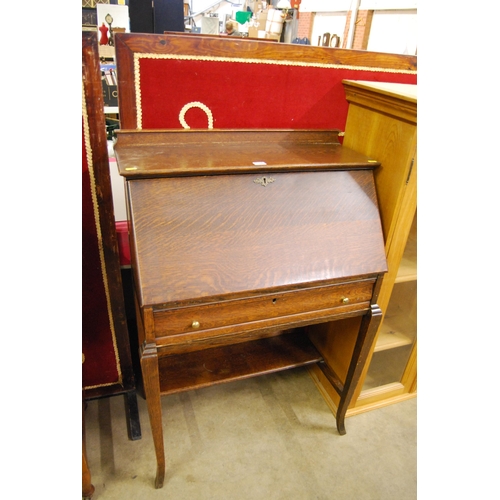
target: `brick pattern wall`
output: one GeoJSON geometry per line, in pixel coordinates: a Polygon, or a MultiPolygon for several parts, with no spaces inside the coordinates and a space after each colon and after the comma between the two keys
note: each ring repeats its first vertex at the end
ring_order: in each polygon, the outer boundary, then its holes
{"type": "Polygon", "coordinates": [[[360,49],[365,50],[367,49],[368,41],[369,36],[373,17],[373,10],[366,11],[359,10],[358,15],[355,31],[353,45],[352,49],[360,49]]]}
{"type": "MultiPolygon", "coordinates": [[[[373,17],[373,10],[359,10],[355,25],[353,43],[351,48],[357,50],[366,50],[373,17]]],[[[352,12],[348,12],[346,22],[343,40],[342,48],[346,48],[349,28],[352,12]]]]}
{"type": "MultiPolygon", "coordinates": [[[[352,49],[361,50],[366,50],[367,48],[373,15],[373,10],[359,10],[355,26],[352,49]]],[[[300,12],[299,15],[297,31],[297,37],[302,38],[306,37],[310,40],[311,44],[316,45],[311,39],[314,17],[315,13],[309,12],[300,12]]],[[[352,13],[348,11],[343,37],[342,48],[346,48],[351,15],[352,13]]]]}
{"type": "Polygon", "coordinates": [[[347,43],[348,35],[350,23],[350,18],[351,20],[352,13],[349,11],[347,14],[345,27],[342,40],[342,48],[346,49],[347,43]]]}
{"type": "Polygon", "coordinates": [[[311,36],[314,17],[314,13],[310,12],[299,12],[298,24],[297,29],[297,38],[303,38],[305,37],[309,39],[312,44],[311,36]]]}

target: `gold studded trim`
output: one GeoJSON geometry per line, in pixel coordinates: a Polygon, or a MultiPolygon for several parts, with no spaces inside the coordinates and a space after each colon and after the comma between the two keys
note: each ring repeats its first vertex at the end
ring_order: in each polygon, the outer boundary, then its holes
{"type": "Polygon", "coordinates": [[[325,63],[315,63],[299,61],[281,60],[265,59],[218,57],[208,56],[200,56],[169,54],[141,53],[134,53],[134,75],[137,116],[137,128],[142,130],[142,103],[141,94],[140,59],[164,59],[173,60],[200,61],[237,63],[254,64],[263,64],[283,66],[312,67],[331,69],[338,69],[387,73],[416,75],[418,73],[414,70],[408,70],[348,65],[325,63]]]}
{"type": "Polygon", "coordinates": [[[190,129],[190,127],[185,120],[185,116],[188,110],[194,108],[198,108],[203,110],[207,114],[208,120],[208,129],[213,129],[213,116],[211,111],[209,107],[198,101],[194,101],[196,102],[191,102],[183,106],[179,115],[179,120],[184,129],[190,129]]]}
{"type": "MultiPolygon", "coordinates": [[[[90,389],[113,385],[122,383],[122,376],[120,360],[113,321],[112,322],[113,314],[111,304],[103,245],[102,232],[98,207],[97,194],[95,178],[95,173],[93,163],[92,148],[90,140],[90,132],[84,88],[82,83],[82,109],[84,136],[85,152],[87,160],[90,182],[92,201],[97,234],[98,246],[102,276],[104,286],[107,305],[109,324],[111,333],[118,374],[118,378],[117,382],[96,385],[85,387],[85,389],[90,389]]],[[[81,362],[85,361],[84,354],[81,362]]]]}

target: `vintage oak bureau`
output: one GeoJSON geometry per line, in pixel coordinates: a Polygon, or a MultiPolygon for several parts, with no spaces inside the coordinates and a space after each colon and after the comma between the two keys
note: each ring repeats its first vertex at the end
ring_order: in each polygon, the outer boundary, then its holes
{"type": "Polygon", "coordinates": [[[125,178],[133,275],[136,300],[142,374],[157,459],[156,488],[163,487],[165,463],[160,396],[305,365],[317,364],[341,398],[335,420],[339,434],[345,434],[344,418],[382,315],[377,303],[378,286],[387,266],[374,178],[377,162],[339,144],[337,130],[120,130],[114,150],[120,174],[125,178]],[[316,346],[309,330],[315,326],[349,317],[362,317],[346,377],[338,377],[328,362],[328,341],[316,346]]]}

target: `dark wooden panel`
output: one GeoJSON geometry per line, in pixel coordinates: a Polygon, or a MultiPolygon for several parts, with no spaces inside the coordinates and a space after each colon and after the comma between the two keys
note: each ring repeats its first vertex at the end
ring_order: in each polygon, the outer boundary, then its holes
{"type": "Polygon", "coordinates": [[[348,49],[336,49],[295,44],[271,44],[264,41],[260,41],[220,37],[186,36],[171,34],[156,35],[152,36],[122,33],[115,36],[124,46],[119,50],[141,53],[159,53],[186,54],[223,57],[238,57],[258,59],[296,60],[306,62],[338,64],[372,67],[389,68],[396,70],[417,70],[417,57],[404,55],[348,49]]]}
{"type": "Polygon", "coordinates": [[[184,24],[184,5],[183,0],[152,0],[153,5],[154,23],[154,32],[159,34],[165,31],[183,32],[185,27],[184,24]]]}
{"type": "Polygon", "coordinates": [[[314,132],[283,130],[254,131],[250,130],[192,130],[188,131],[119,131],[115,151],[119,167],[120,174],[127,178],[137,178],[202,174],[261,172],[264,164],[266,171],[332,170],[336,169],[373,168],[380,164],[376,161],[340,145],[337,137],[338,131],[331,130],[314,132]]]}
{"type": "Polygon", "coordinates": [[[251,175],[150,179],[129,181],[135,248],[132,258],[140,272],[138,287],[141,305],[156,304],[293,285],[327,281],[341,278],[386,272],[385,255],[372,170],[346,172],[322,172],[273,174],[274,182],[264,187],[254,182],[259,176],[251,175]]]}
{"type": "MultiPolygon", "coordinates": [[[[247,122],[255,112],[267,118],[255,127],[244,125],[239,128],[278,128],[269,124],[275,121],[267,119],[275,114],[276,104],[281,109],[293,107],[305,101],[310,102],[310,112],[314,114],[323,109],[322,99],[328,97],[335,100],[336,106],[328,106],[328,114],[338,115],[332,127],[343,128],[347,114],[347,104],[341,83],[342,79],[357,79],[416,83],[417,58],[413,56],[308,46],[297,44],[271,43],[260,41],[227,37],[208,37],[173,35],[143,35],[131,33],[127,34],[116,34],[115,40],[118,75],[120,118],[122,129],[149,128],[180,128],[180,123],[174,119],[175,125],[143,126],[138,123],[138,99],[147,99],[147,93],[158,104],[168,99],[176,103],[182,90],[188,87],[194,90],[192,101],[198,100],[196,73],[209,79],[226,98],[234,95],[234,73],[242,68],[228,66],[224,71],[226,75],[231,75],[230,79],[223,82],[212,74],[214,67],[205,65],[177,81],[177,75],[183,66],[190,65],[192,58],[205,61],[215,58],[228,62],[247,61],[252,64],[244,64],[245,69],[250,69],[259,84],[250,86],[253,78],[240,79],[236,82],[249,81],[249,88],[245,87],[245,93],[237,92],[239,102],[247,102],[250,96],[257,106],[245,106],[244,111],[247,122]],[[152,57],[164,55],[179,57],[186,61],[156,82],[146,77],[145,87],[140,90],[140,95],[136,94],[135,56],[146,54],[152,57]],[[305,73],[313,67],[319,68],[323,65],[339,65],[323,75],[331,84],[325,95],[320,95],[314,91],[319,82],[316,77],[306,85],[302,85],[305,73]],[[266,71],[270,68],[269,62],[279,66],[277,78],[291,70],[289,79],[299,83],[303,90],[298,98],[289,96],[286,81],[270,84],[266,71]],[[168,80],[175,75],[175,84],[168,80]],[[295,72],[302,67],[303,71],[295,72]]],[[[233,109],[226,104],[212,109],[215,118],[227,115],[235,116],[233,109]]],[[[283,127],[302,128],[293,121],[283,127]]],[[[219,126],[215,123],[214,128],[234,128],[238,125],[219,126]]],[[[323,125],[311,125],[304,128],[328,128],[323,125]]],[[[205,90],[209,88],[204,81],[199,90],[205,90]]],[[[186,102],[181,102],[176,112],[176,116],[186,102]]],[[[162,115],[162,123],[171,123],[162,115]]],[[[207,125],[190,125],[201,129],[207,125]]],[[[230,118],[226,123],[234,123],[230,118]]]]}
{"type": "Polygon", "coordinates": [[[154,33],[153,4],[152,0],[129,0],[128,7],[129,5],[130,32],[134,33],[154,33]]]}

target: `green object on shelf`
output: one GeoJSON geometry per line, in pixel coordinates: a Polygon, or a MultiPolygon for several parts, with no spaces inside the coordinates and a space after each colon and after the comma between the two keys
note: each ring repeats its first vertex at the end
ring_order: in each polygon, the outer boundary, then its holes
{"type": "Polygon", "coordinates": [[[240,24],[244,24],[247,22],[248,22],[252,15],[252,13],[250,12],[240,11],[242,12],[237,12],[235,18],[236,16],[236,21],[240,24]]]}

